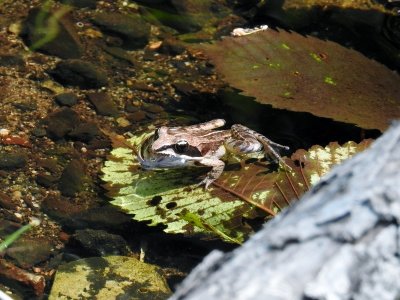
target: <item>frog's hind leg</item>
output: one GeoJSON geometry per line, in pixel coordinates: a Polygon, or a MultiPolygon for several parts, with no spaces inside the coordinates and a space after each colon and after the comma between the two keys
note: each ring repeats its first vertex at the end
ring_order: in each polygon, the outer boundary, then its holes
{"type": "Polygon", "coordinates": [[[276,143],[272,141],[263,135],[249,128],[239,124],[236,124],[231,127],[231,137],[225,142],[226,146],[229,150],[233,152],[246,154],[247,153],[259,152],[260,151],[269,152],[280,162],[285,166],[287,165],[277,151],[273,147],[281,148],[288,150],[289,147],[276,143]]]}

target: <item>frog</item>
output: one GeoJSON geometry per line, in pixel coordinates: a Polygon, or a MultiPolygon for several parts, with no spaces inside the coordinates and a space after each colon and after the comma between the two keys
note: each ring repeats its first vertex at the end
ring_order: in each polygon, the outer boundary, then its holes
{"type": "Polygon", "coordinates": [[[215,119],[210,121],[193,125],[172,127],[162,126],[156,129],[153,135],[142,144],[137,154],[139,163],[144,170],[155,169],[179,168],[191,166],[198,166],[211,167],[211,170],[207,173],[205,177],[198,185],[209,189],[210,185],[221,176],[225,167],[224,156],[231,155],[244,156],[252,154],[272,154],[275,160],[286,166],[286,164],[275,148],[289,150],[289,147],[274,142],[263,135],[241,124],[233,124],[230,129],[221,129],[226,123],[224,119],[215,119]]]}

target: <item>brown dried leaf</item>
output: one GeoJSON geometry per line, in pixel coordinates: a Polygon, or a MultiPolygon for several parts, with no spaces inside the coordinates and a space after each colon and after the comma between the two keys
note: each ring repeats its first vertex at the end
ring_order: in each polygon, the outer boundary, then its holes
{"type": "Polygon", "coordinates": [[[217,188],[213,191],[218,197],[225,198],[224,192],[234,195],[260,209],[271,216],[273,216],[283,208],[289,205],[294,200],[298,199],[303,194],[334,166],[357,153],[364,150],[371,144],[372,140],[367,139],[358,144],[352,142],[348,142],[341,147],[336,141],[331,143],[325,147],[315,145],[307,151],[303,149],[297,150],[290,158],[285,158],[286,164],[291,168],[280,169],[274,172],[269,172],[269,165],[258,163],[253,163],[246,165],[241,170],[225,172],[215,184],[217,188]]]}
{"type": "Polygon", "coordinates": [[[245,95],[255,97],[258,102],[265,104],[270,104],[275,107],[295,111],[309,112],[315,115],[354,124],[363,128],[385,130],[391,121],[400,117],[400,77],[394,72],[377,62],[369,59],[357,52],[343,47],[336,43],[281,30],[268,30],[236,38],[230,37],[218,42],[199,46],[216,66],[217,70],[230,85],[243,91],[245,95]]]}

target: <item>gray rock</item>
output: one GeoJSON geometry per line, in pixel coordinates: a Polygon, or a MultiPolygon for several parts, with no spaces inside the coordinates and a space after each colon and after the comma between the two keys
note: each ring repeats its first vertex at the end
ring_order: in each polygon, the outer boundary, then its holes
{"type": "Polygon", "coordinates": [[[47,72],[62,84],[66,85],[77,86],[83,89],[99,88],[108,85],[108,79],[106,73],[92,63],[77,59],[70,59],[59,62],[53,70],[47,72]]]}
{"type": "Polygon", "coordinates": [[[232,253],[224,254],[219,251],[212,252],[186,279],[171,299],[310,299],[377,299],[392,300],[400,298],[400,259],[398,253],[400,242],[399,228],[400,220],[400,122],[391,128],[366,151],[357,155],[336,167],[317,184],[297,203],[266,224],[264,228],[241,247],[232,253]]]}

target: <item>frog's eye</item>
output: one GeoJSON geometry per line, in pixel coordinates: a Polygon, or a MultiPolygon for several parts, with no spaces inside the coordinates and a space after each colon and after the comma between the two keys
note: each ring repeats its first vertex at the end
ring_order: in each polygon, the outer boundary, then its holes
{"type": "Polygon", "coordinates": [[[188,148],[188,142],[184,140],[182,140],[178,141],[174,146],[174,150],[175,148],[176,153],[184,153],[188,148]]]}

